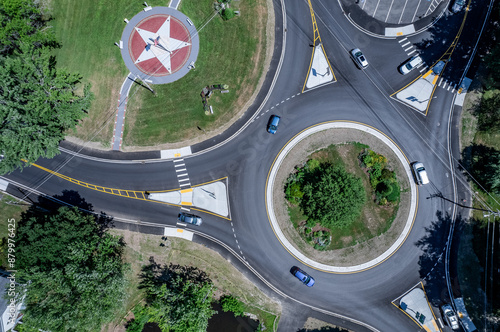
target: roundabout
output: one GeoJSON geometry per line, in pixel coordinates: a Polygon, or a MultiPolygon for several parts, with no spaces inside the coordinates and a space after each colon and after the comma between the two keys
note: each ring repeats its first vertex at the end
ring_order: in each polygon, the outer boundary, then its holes
{"type": "MultiPolygon", "coordinates": [[[[418,203],[418,193],[409,164],[408,160],[399,148],[385,135],[376,129],[362,124],[350,122],[334,121],[313,126],[306,129],[295,136],[282,148],[271,167],[266,184],[266,208],[272,229],[279,241],[290,254],[309,267],[326,272],[335,273],[354,273],[364,271],[380,264],[393,255],[404,242],[412,228],[418,203]],[[362,143],[366,143],[371,139],[376,138],[392,151],[404,169],[404,174],[410,190],[410,195],[403,195],[402,202],[403,208],[399,209],[395,221],[389,230],[372,241],[372,238],[366,242],[378,242],[378,246],[385,249],[373,251],[369,243],[365,246],[359,245],[340,250],[341,254],[335,254],[330,251],[321,252],[320,257],[328,257],[315,260],[310,258],[306,252],[312,253],[311,249],[297,248],[297,239],[292,240],[290,228],[279,222],[275,211],[283,206],[283,199],[277,199],[280,195],[275,192],[282,191],[283,175],[279,175],[280,168],[289,153],[302,142],[316,134],[325,131],[334,138],[329,143],[347,143],[355,140],[362,143]],[[361,261],[356,264],[352,264],[355,257],[351,257],[355,251],[361,251],[361,261]],[[344,130],[340,139],[335,138],[335,130],[344,130]],[[406,202],[409,209],[404,208],[406,202]],[[327,260],[330,264],[324,264],[327,260]],[[283,228],[288,228],[286,232],[283,228]]],[[[318,150],[318,142],[312,142],[308,147],[314,146],[318,150]]],[[[287,174],[290,169],[290,165],[282,173],[287,174]]],[[[286,213],[281,212],[282,216],[286,213]]]]}

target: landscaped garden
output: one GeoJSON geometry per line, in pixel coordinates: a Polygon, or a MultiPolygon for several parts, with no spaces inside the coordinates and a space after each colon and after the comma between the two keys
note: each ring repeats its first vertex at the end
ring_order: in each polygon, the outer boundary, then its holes
{"type": "Polygon", "coordinates": [[[359,243],[381,234],[389,229],[398,209],[401,189],[394,171],[388,167],[386,157],[371,150],[369,146],[358,143],[351,143],[339,145],[331,145],[309,155],[305,164],[296,167],[288,178],[284,189],[287,201],[290,219],[301,238],[316,249],[321,250],[339,249],[359,243]]]}
{"type": "MultiPolygon", "coordinates": [[[[256,90],[258,82],[263,72],[267,37],[267,6],[265,0],[231,2],[230,7],[241,13],[227,20],[215,12],[213,0],[182,0],[179,9],[191,19],[199,31],[200,41],[200,50],[195,68],[183,78],[171,84],[153,86],[156,96],[140,85],[134,85],[130,92],[125,123],[124,146],[149,146],[192,139],[226,125],[240,113],[256,90]],[[203,87],[214,84],[228,84],[230,93],[221,94],[218,90],[208,101],[213,106],[214,114],[207,116],[204,111],[200,93],[203,87]]],[[[102,1],[92,0],[76,2],[67,0],[52,0],[50,4],[51,25],[62,48],[55,50],[59,67],[81,73],[84,82],[93,84],[91,90],[95,96],[87,118],[82,121],[73,135],[82,140],[98,142],[101,147],[110,147],[119,90],[128,72],[121,57],[120,49],[113,44],[119,41],[125,25],[124,18],[131,18],[143,9],[141,3],[120,0],[114,1],[108,0],[102,1]]],[[[166,6],[166,1],[150,0],[148,6],[166,6]]]]}

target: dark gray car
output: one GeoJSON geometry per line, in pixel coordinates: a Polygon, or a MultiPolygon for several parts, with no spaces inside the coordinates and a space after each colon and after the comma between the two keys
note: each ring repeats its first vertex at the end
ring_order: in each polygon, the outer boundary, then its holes
{"type": "Polygon", "coordinates": [[[198,216],[191,214],[182,212],[178,214],[178,219],[179,221],[195,225],[200,226],[202,223],[202,218],[198,216]]]}

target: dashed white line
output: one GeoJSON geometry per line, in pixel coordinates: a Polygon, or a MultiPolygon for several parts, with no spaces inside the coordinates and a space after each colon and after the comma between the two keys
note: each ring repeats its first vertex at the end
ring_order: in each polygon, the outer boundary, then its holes
{"type": "Polygon", "coordinates": [[[236,238],[236,234],[233,234],[235,238],[236,238]]]}
{"type": "Polygon", "coordinates": [[[271,109],[274,109],[274,106],[272,106],[271,109]]]}
{"type": "Polygon", "coordinates": [[[279,106],[279,103],[275,105],[276,107],[279,106]]]}
{"type": "Polygon", "coordinates": [[[290,98],[285,99],[288,101],[290,98]]]}
{"type": "Polygon", "coordinates": [[[266,110],[266,113],[270,111],[268,110],[270,109],[266,110]]]}
{"type": "Polygon", "coordinates": [[[284,99],[283,101],[282,99],[281,104],[284,103],[284,99]]]}
{"type": "MultiPolygon", "coordinates": [[[[236,242],[238,245],[238,240],[236,238],[236,242]]],[[[238,246],[239,248],[239,245],[238,246]]]]}

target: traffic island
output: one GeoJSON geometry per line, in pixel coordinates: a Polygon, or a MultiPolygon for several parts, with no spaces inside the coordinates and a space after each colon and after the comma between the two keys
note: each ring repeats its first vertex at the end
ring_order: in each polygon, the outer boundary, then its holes
{"type": "Polygon", "coordinates": [[[412,176],[410,168],[404,156],[397,146],[382,133],[372,128],[357,123],[334,121],[311,127],[300,133],[285,146],[277,157],[271,168],[266,186],[266,203],[270,222],[275,234],[286,249],[296,258],[306,265],[328,272],[343,273],[349,273],[361,271],[372,267],[384,261],[391,256],[404,241],[412,226],[414,215],[416,211],[416,185],[410,180],[412,176]],[[283,190],[288,176],[297,164],[303,163],[309,154],[323,147],[347,142],[358,142],[368,145],[374,150],[388,157],[392,164],[390,166],[395,170],[402,187],[400,207],[393,222],[387,231],[370,239],[342,249],[322,251],[316,250],[305,242],[299,235],[289,220],[287,207],[283,190]]]}

